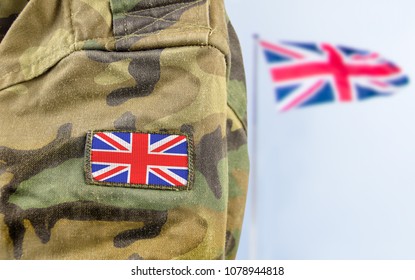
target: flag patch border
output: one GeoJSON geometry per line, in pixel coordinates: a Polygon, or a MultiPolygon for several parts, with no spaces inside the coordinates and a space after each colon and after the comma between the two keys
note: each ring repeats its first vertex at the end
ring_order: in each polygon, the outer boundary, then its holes
{"type": "Polygon", "coordinates": [[[88,185],[104,186],[109,187],[123,187],[141,189],[166,190],[181,191],[187,191],[192,189],[194,181],[195,174],[194,163],[195,151],[194,144],[193,135],[189,133],[178,131],[165,131],[167,130],[159,131],[146,131],[124,130],[89,130],[86,136],[85,153],[84,157],[85,161],[84,166],[85,180],[88,185]],[[92,167],[91,158],[92,144],[93,136],[97,133],[103,133],[101,132],[114,133],[114,132],[121,133],[128,133],[149,134],[169,135],[184,136],[186,137],[187,145],[188,171],[187,184],[183,186],[171,186],[151,184],[118,183],[114,182],[103,182],[94,180],[92,174],[92,167]]]}

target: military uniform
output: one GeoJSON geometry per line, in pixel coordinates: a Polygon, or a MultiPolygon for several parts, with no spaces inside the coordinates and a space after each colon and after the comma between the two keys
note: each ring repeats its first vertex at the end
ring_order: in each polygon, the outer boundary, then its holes
{"type": "Polygon", "coordinates": [[[236,36],[225,14],[223,0],[30,0],[0,0],[0,161],[0,259],[235,259],[239,240],[247,190],[248,172],[245,81],[241,54],[236,36]],[[186,174],[183,185],[174,188],[147,182],[123,184],[100,182],[94,174],[93,136],[101,135],[145,135],[162,139],[164,135],[186,139],[186,174]]]}

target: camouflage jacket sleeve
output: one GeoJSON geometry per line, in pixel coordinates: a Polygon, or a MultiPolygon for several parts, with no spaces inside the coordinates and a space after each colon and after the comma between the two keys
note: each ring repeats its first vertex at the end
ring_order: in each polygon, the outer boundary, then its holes
{"type": "Polygon", "coordinates": [[[0,0],[0,259],[235,259],[239,240],[247,190],[248,172],[245,81],[241,55],[237,38],[225,14],[223,0],[30,0],[0,0]]]}

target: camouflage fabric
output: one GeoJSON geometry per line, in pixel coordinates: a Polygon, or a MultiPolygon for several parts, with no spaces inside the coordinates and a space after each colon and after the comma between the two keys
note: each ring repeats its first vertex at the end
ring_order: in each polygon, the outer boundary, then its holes
{"type": "Polygon", "coordinates": [[[0,0],[0,145],[0,259],[234,259],[237,251],[247,191],[248,173],[245,82],[241,54],[236,36],[225,14],[223,0],[34,0],[28,1],[0,0]],[[178,191],[99,186],[86,184],[84,171],[86,134],[91,130],[180,131],[193,135],[195,156],[194,184],[192,190],[178,191]]]}

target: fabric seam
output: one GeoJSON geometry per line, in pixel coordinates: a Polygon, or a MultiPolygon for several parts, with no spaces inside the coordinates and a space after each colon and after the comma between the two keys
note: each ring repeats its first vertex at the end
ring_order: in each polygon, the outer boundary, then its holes
{"type": "MultiPolygon", "coordinates": [[[[155,21],[139,29],[132,32],[128,31],[127,20],[125,17],[123,20],[124,30],[125,34],[119,36],[126,36],[135,34],[136,35],[154,34],[155,33],[160,32],[160,30],[155,32],[151,32],[139,34],[136,33],[146,28],[155,24],[157,21],[164,20],[164,17],[166,17],[175,12],[193,5],[196,5],[206,0],[200,0],[193,2],[182,5],[178,8],[164,15],[161,18],[149,17],[156,20],[155,21]]],[[[166,7],[173,6],[173,5],[177,5],[180,3],[176,3],[174,4],[154,7],[142,10],[131,12],[130,13],[122,12],[115,13],[115,15],[124,15],[131,16],[129,15],[138,16],[140,15],[135,15],[135,13],[166,7]]],[[[177,21],[172,20],[168,22],[176,23],[179,21],[177,21]]],[[[187,26],[194,26],[196,25],[187,24],[187,26]]],[[[199,27],[203,28],[207,28],[208,27],[202,26],[199,27]]],[[[126,9],[125,5],[123,8],[126,9]]],[[[174,29],[169,29],[172,30],[176,30],[174,29]]],[[[178,28],[178,30],[180,29],[182,28],[178,28]]],[[[118,36],[113,36],[116,37],[118,36]]]]}
{"type": "MultiPolygon", "coordinates": [[[[52,57],[56,51],[63,51],[64,54],[62,56],[57,62],[49,67],[52,67],[62,59],[66,57],[72,53],[76,51],[80,51],[83,49],[77,49],[76,46],[83,43],[93,40],[99,40],[99,39],[111,41],[114,37],[115,43],[132,37],[141,37],[151,35],[159,35],[161,31],[150,32],[146,33],[138,34],[133,33],[129,34],[128,27],[124,19],[124,30],[127,34],[125,35],[110,37],[104,37],[90,38],[86,40],[78,41],[77,40],[73,23],[72,6],[73,0],[71,0],[68,7],[70,15],[69,16],[69,23],[72,37],[73,37],[72,44],[49,49],[49,52],[34,62],[28,67],[7,71],[3,73],[0,73],[3,77],[3,78],[7,78],[14,74],[28,70],[39,64],[44,61],[46,61],[52,57]]],[[[210,26],[210,0],[205,0],[209,2],[208,3],[208,26],[202,26],[187,24],[179,28],[175,28],[169,29],[171,35],[178,34],[185,34],[189,31],[185,27],[193,28],[198,27],[196,28],[206,29],[206,31],[212,31],[212,28],[210,26]]],[[[195,46],[209,46],[209,38],[210,32],[208,32],[206,40],[207,44],[200,43],[202,44],[195,46]]],[[[199,0],[194,2],[189,3],[186,7],[190,5],[194,5],[204,1],[204,0],[199,0]]],[[[171,5],[160,6],[148,9],[147,10],[169,6],[176,4],[169,4],[171,5]]],[[[214,46],[213,47],[219,50],[223,53],[218,47],[214,46]]],[[[226,66],[228,66],[228,62],[226,62],[226,66]]],[[[191,45],[184,45],[187,46],[193,46],[191,45]]],[[[126,4],[123,2],[124,6],[126,4]]]]}
{"type": "Polygon", "coordinates": [[[234,108],[233,107],[228,101],[227,103],[228,107],[230,108],[240,122],[246,134],[247,132],[247,127],[245,123],[241,118],[236,112],[234,108]]]}
{"type": "MultiPolygon", "coordinates": [[[[180,3],[171,3],[173,4],[162,5],[154,7],[147,8],[143,9],[141,9],[138,11],[133,11],[129,13],[132,13],[138,12],[151,10],[160,8],[167,7],[175,5],[180,5],[180,3]]],[[[206,0],[199,0],[191,2],[184,4],[187,5],[191,5],[199,3],[204,1],[206,0]]],[[[124,14],[129,14],[125,12],[116,12],[115,15],[124,14]]],[[[124,1],[123,4],[123,8],[126,9],[126,6],[124,1]]]]}

